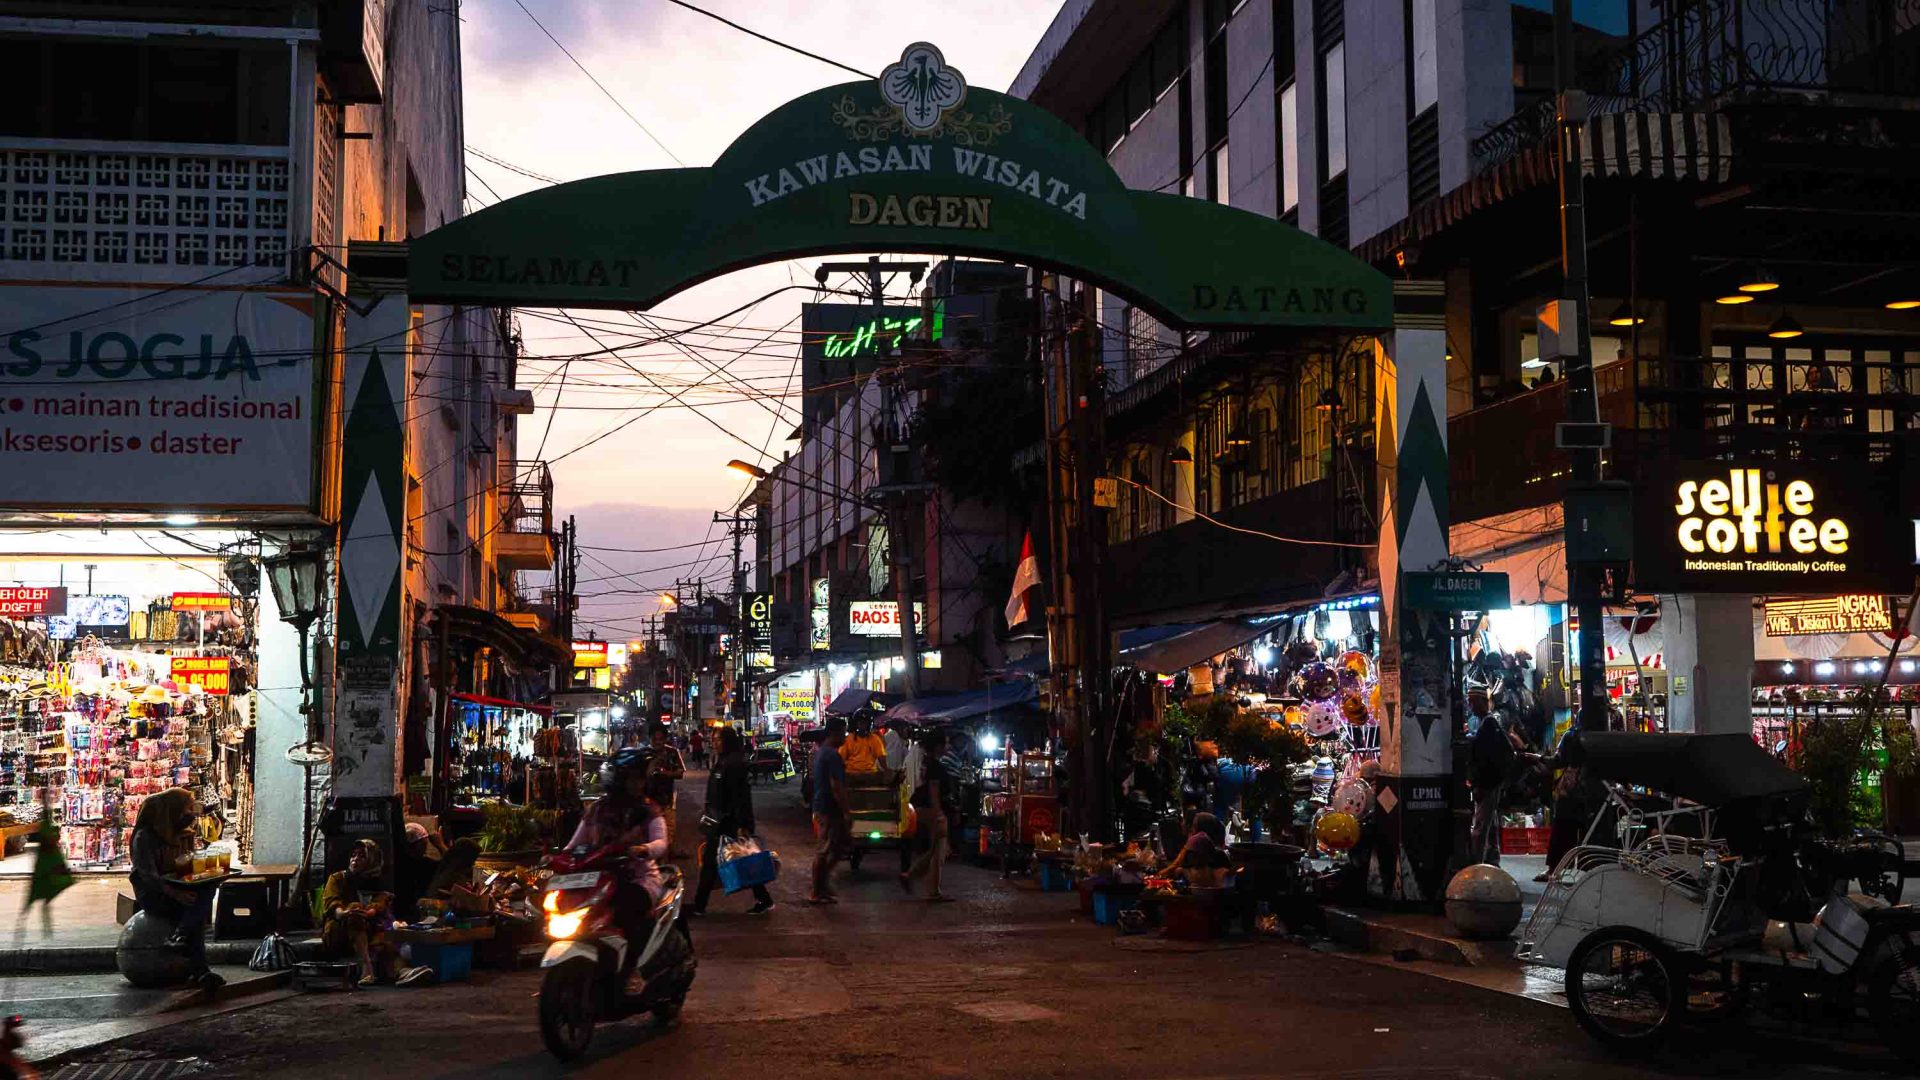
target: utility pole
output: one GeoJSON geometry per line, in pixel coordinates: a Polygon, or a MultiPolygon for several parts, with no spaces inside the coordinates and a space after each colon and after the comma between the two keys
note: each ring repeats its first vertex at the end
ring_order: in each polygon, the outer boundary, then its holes
{"type": "MultiPolygon", "coordinates": [[[[1573,22],[1570,0],[1555,0],[1553,7],[1557,112],[1556,120],[1563,278],[1562,336],[1572,331],[1572,350],[1565,350],[1564,377],[1568,386],[1569,425],[1590,425],[1598,431],[1600,421],[1591,352],[1587,251],[1581,165],[1575,153],[1577,130],[1588,119],[1586,94],[1571,88],[1574,75],[1573,22]]],[[[1601,600],[1605,569],[1580,560],[1573,532],[1577,516],[1571,502],[1563,507],[1567,531],[1568,585],[1579,623],[1578,665],[1581,687],[1578,715],[1581,728],[1590,731],[1605,730],[1608,716],[1601,600]]],[[[1596,488],[1601,478],[1601,447],[1597,438],[1567,448],[1572,461],[1572,491],[1596,488]]]]}
{"type": "Polygon", "coordinates": [[[731,534],[733,551],[731,608],[734,624],[734,648],[731,655],[732,679],[735,706],[732,711],[737,719],[744,721],[751,720],[745,708],[745,686],[748,675],[747,656],[748,623],[745,604],[746,584],[746,572],[742,560],[743,536],[756,525],[757,519],[752,515],[726,516],[717,511],[713,515],[713,523],[727,525],[731,534]]]}
{"type": "Polygon", "coordinates": [[[1095,325],[1091,289],[1063,298],[1054,278],[1039,289],[1046,370],[1048,496],[1051,528],[1049,643],[1067,753],[1075,831],[1105,840],[1111,831],[1107,722],[1110,693],[1110,648],[1100,584],[1105,553],[1104,521],[1094,508],[1094,482],[1104,471],[1104,395],[1097,351],[1091,338],[1095,325]]]}
{"type": "MultiPolygon", "coordinates": [[[[911,458],[903,425],[898,423],[900,374],[896,364],[879,374],[885,392],[880,429],[896,462],[909,467],[882,472],[883,482],[877,492],[884,497],[892,577],[894,582],[903,664],[903,693],[909,701],[917,697],[920,666],[912,592],[910,539],[911,535],[911,510],[918,506],[914,495],[925,488],[908,475],[911,458]]],[[[823,284],[829,274],[838,273],[865,276],[877,319],[885,308],[884,275],[894,272],[906,272],[916,285],[928,266],[922,262],[884,262],[874,255],[864,263],[826,263],[817,268],[816,279],[823,284]]]]}
{"type": "Polygon", "coordinates": [[[561,637],[569,641],[573,639],[574,614],[577,603],[577,579],[578,551],[575,519],[570,515],[561,526],[557,567],[555,623],[561,637]]]}

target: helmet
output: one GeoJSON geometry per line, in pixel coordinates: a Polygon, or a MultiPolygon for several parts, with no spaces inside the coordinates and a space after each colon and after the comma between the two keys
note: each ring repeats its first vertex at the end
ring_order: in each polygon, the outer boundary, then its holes
{"type": "Polygon", "coordinates": [[[630,774],[644,775],[652,759],[652,751],[650,747],[634,746],[621,749],[606,761],[601,770],[602,791],[613,792],[619,790],[626,776],[630,774]]]}

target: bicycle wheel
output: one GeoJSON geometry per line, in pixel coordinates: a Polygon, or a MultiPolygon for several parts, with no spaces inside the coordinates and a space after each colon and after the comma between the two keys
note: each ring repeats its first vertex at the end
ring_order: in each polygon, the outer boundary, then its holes
{"type": "Polygon", "coordinates": [[[1575,947],[1567,963],[1565,987],[1569,1003],[1578,1024],[1598,1041],[1615,1049],[1637,1051],[1651,1049],[1666,1036],[1684,1011],[1687,980],[1671,951],[1650,934],[1627,927],[1605,927],[1590,934],[1575,947]]]}

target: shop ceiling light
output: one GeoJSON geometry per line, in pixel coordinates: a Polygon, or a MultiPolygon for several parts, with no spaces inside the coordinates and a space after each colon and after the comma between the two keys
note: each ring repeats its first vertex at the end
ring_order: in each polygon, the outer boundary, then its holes
{"type": "Polygon", "coordinates": [[[1911,659],[1901,660],[1900,668],[1901,672],[1907,674],[1913,673],[1916,669],[1916,661],[1911,659]]]}
{"type": "Polygon", "coordinates": [[[1920,308],[1920,299],[1899,299],[1887,302],[1885,306],[1888,310],[1902,311],[1920,308]]]}
{"type": "Polygon", "coordinates": [[[198,525],[200,520],[196,515],[182,513],[178,513],[166,516],[165,521],[167,525],[179,527],[188,527],[198,525]]]}
{"type": "Polygon", "coordinates": [[[1831,662],[1821,662],[1815,665],[1815,675],[1822,677],[1830,676],[1834,673],[1835,665],[1831,662]]]}
{"type": "Polygon", "coordinates": [[[1737,292],[1725,295],[1714,298],[1717,304],[1730,306],[1751,303],[1756,298],[1752,295],[1737,292]]]}
{"type": "Polygon", "coordinates": [[[1523,370],[1533,370],[1548,367],[1549,362],[1536,356],[1524,360],[1520,365],[1523,370]]]}
{"type": "Polygon", "coordinates": [[[1768,329],[1768,337],[1776,339],[1790,339],[1799,337],[1804,334],[1804,329],[1791,315],[1783,311],[1768,329]]]}
{"type": "Polygon", "coordinates": [[[1638,315],[1628,303],[1623,301],[1607,319],[1607,324],[1618,327],[1629,327],[1644,324],[1647,320],[1642,316],[1638,315]]]}
{"type": "Polygon", "coordinates": [[[1769,292],[1779,288],[1780,284],[1777,278],[1764,267],[1756,264],[1742,275],[1736,286],[1739,292],[1753,294],[1769,292]]]}
{"type": "Polygon", "coordinates": [[[1794,674],[1795,670],[1794,664],[1790,663],[1783,663],[1780,669],[1780,673],[1784,676],[1790,676],[1794,674]]]}

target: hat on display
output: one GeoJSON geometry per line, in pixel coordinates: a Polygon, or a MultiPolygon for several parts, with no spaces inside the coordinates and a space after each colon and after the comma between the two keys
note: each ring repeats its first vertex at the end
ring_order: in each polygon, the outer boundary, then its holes
{"type": "Polygon", "coordinates": [[[140,693],[139,700],[146,704],[164,704],[170,699],[166,690],[159,686],[149,686],[140,693]]]}

